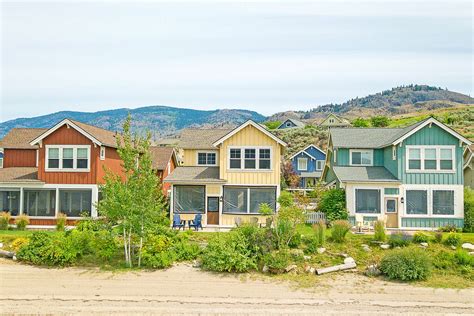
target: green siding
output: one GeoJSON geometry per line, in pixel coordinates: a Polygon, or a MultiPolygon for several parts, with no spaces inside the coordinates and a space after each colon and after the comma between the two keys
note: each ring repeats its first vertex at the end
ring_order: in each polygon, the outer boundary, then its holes
{"type": "Polygon", "coordinates": [[[459,228],[462,228],[464,224],[464,220],[461,218],[402,218],[402,227],[411,228],[437,228],[442,227],[448,225],[454,225],[459,228]]]}
{"type": "Polygon", "coordinates": [[[343,148],[339,148],[341,149],[337,149],[336,155],[337,154],[335,166],[348,166],[350,165],[349,160],[349,149],[343,148]]]}
{"type": "Polygon", "coordinates": [[[374,156],[373,159],[374,159],[373,164],[375,166],[384,166],[384,150],[382,149],[374,149],[373,156],[374,156]]]}
{"type": "Polygon", "coordinates": [[[363,216],[363,221],[366,222],[374,222],[378,220],[378,217],[376,216],[363,216]]]}
{"type": "Polygon", "coordinates": [[[385,188],[384,190],[384,194],[387,195],[398,195],[399,193],[399,189],[397,188],[385,188]]]}
{"type": "Polygon", "coordinates": [[[433,124],[431,128],[427,126],[403,141],[403,146],[398,151],[398,168],[399,172],[398,177],[403,183],[408,184],[463,184],[463,174],[462,161],[463,149],[459,145],[459,140],[439,127],[433,124]],[[454,145],[456,149],[454,159],[456,171],[455,173],[406,173],[406,145],[454,145]]]}
{"type": "MultiPolygon", "coordinates": [[[[392,158],[392,146],[390,146],[385,148],[384,149],[384,165],[387,170],[389,170],[396,178],[398,175],[398,167],[397,160],[398,159],[394,160],[392,158]]],[[[397,146],[397,152],[399,148],[397,146]]],[[[398,158],[398,152],[397,154],[397,158],[398,158]]]]}

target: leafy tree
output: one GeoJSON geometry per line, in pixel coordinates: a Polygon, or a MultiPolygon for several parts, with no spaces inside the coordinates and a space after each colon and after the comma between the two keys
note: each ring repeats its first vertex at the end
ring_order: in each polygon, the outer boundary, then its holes
{"type": "Polygon", "coordinates": [[[318,206],[319,211],[324,212],[328,220],[330,221],[346,219],[348,218],[348,214],[346,208],[345,195],[345,191],[341,189],[330,189],[323,193],[318,206]]]}
{"type": "Polygon", "coordinates": [[[143,245],[143,239],[149,230],[158,225],[165,225],[166,215],[163,197],[159,179],[152,168],[152,162],[149,149],[150,145],[150,132],[145,138],[132,134],[130,129],[132,117],[128,116],[123,125],[123,134],[117,137],[117,150],[122,162],[123,175],[119,175],[106,169],[105,183],[101,187],[104,198],[98,203],[98,210],[99,214],[106,217],[109,221],[118,226],[123,238],[125,260],[128,266],[132,267],[136,254],[131,250],[137,245],[133,244],[139,241],[138,250],[138,266],[141,266],[141,257],[143,245]]]}
{"type": "Polygon", "coordinates": [[[369,127],[369,120],[361,118],[358,118],[352,121],[352,125],[355,127],[369,127]]]}
{"type": "Polygon", "coordinates": [[[282,122],[280,121],[268,121],[270,122],[265,122],[263,123],[268,129],[273,130],[277,128],[281,125],[282,122]]]}
{"type": "Polygon", "coordinates": [[[299,177],[294,170],[292,164],[288,161],[282,164],[282,175],[285,183],[288,187],[293,188],[297,187],[299,183],[300,179],[299,177]]]}
{"type": "Polygon", "coordinates": [[[375,116],[371,118],[371,125],[374,127],[386,127],[389,125],[390,121],[390,120],[388,117],[384,116],[375,116]]]}
{"type": "Polygon", "coordinates": [[[283,207],[290,207],[294,205],[294,200],[293,196],[290,192],[286,191],[282,191],[278,199],[278,203],[283,207]]]}

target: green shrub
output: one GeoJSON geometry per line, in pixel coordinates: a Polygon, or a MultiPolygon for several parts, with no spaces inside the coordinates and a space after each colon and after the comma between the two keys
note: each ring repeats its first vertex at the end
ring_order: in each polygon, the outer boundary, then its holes
{"type": "Polygon", "coordinates": [[[386,240],[386,236],[385,225],[384,221],[381,220],[377,220],[374,225],[374,240],[382,242],[386,240]]]}
{"type": "Polygon", "coordinates": [[[360,118],[357,118],[352,121],[352,125],[355,127],[369,127],[369,120],[365,119],[358,117],[360,118]]]}
{"type": "Polygon", "coordinates": [[[269,130],[273,130],[278,128],[282,123],[281,121],[268,121],[263,123],[269,130]]]}
{"type": "Polygon", "coordinates": [[[436,232],[435,235],[435,240],[437,243],[441,243],[443,238],[443,236],[442,232],[436,232]]]}
{"type": "Polygon", "coordinates": [[[176,261],[180,262],[183,261],[189,261],[197,259],[197,258],[201,252],[201,250],[198,244],[194,242],[186,241],[177,241],[173,246],[173,250],[175,254],[176,261]]]}
{"type": "Polygon", "coordinates": [[[325,242],[326,238],[326,223],[323,221],[321,220],[317,223],[316,223],[312,226],[314,231],[318,246],[322,246],[325,242]]]}
{"type": "Polygon", "coordinates": [[[416,232],[413,237],[413,242],[420,243],[425,243],[429,242],[431,236],[423,232],[416,232]]]}
{"type": "Polygon", "coordinates": [[[448,224],[444,226],[438,228],[438,231],[443,232],[457,232],[459,230],[457,226],[453,224],[448,224]]]}
{"type": "Polygon", "coordinates": [[[288,266],[290,262],[291,258],[291,256],[287,251],[283,250],[284,251],[277,251],[270,253],[266,254],[263,259],[263,264],[268,267],[268,271],[271,273],[276,274],[284,272],[284,271],[288,266]]]}
{"type": "Polygon", "coordinates": [[[464,224],[463,231],[465,232],[469,232],[474,233],[474,190],[469,188],[470,187],[465,187],[464,192],[464,224]]]}
{"type": "Polygon", "coordinates": [[[287,245],[291,248],[297,248],[301,245],[302,239],[301,234],[297,233],[293,235],[293,236],[290,240],[289,244],[287,245]]]}
{"type": "Polygon", "coordinates": [[[420,280],[424,280],[430,275],[431,267],[431,263],[430,258],[425,251],[417,248],[407,248],[405,249],[397,249],[385,255],[381,262],[380,269],[388,278],[405,281],[420,280]]]}
{"type": "Polygon", "coordinates": [[[454,255],[454,260],[455,260],[457,264],[467,266],[474,266],[474,257],[470,255],[467,251],[463,250],[457,250],[455,254],[454,255]]]}
{"type": "Polygon", "coordinates": [[[160,269],[170,267],[173,263],[176,257],[174,252],[172,249],[172,240],[169,236],[161,235],[149,234],[145,240],[143,247],[141,259],[142,263],[145,267],[154,268],[160,269]]]}
{"type": "Polygon", "coordinates": [[[251,255],[254,256],[260,257],[264,254],[276,249],[277,245],[276,235],[275,235],[273,230],[269,229],[262,229],[258,228],[255,224],[244,224],[232,230],[243,235],[248,245],[251,255]]]}
{"type": "Polygon", "coordinates": [[[449,252],[443,250],[438,253],[434,256],[433,265],[435,268],[444,270],[453,269],[454,264],[453,255],[449,252]]]}
{"type": "Polygon", "coordinates": [[[9,226],[9,221],[10,223],[11,216],[9,212],[8,212],[5,211],[0,213],[0,230],[8,230],[9,226]]]}
{"type": "Polygon", "coordinates": [[[104,260],[110,260],[114,255],[118,253],[119,247],[117,243],[115,238],[111,232],[106,230],[100,230],[92,233],[93,238],[90,239],[90,250],[94,255],[94,256],[104,260]]]}
{"type": "Polygon", "coordinates": [[[290,192],[286,191],[282,191],[278,199],[278,203],[279,203],[281,207],[290,207],[294,205],[294,200],[293,196],[290,192]]]}
{"type": "Polygon", "coordinates": [[[63,213],[59,213],[57,218],[56,221],[56,230],[59,231],[64,231],[67,221],[67,215],[63,213]]]}
{"type": "Polygon", "coordinates": [[[75,229],[79,231],[93,231],[110,230],[110,229],[107,224],[103,219],[96,219],[89,217],[84,217],[84,218],[80,220],[77,224],[75,229]]]}
{"type": "Polygon", "coordinates": [[[405,247],[409,245],[411,240],[411,236],[407,234],[400,232],[390,235],[389,242],[388,241],[389,245],[393,248],[400,247],[405,247]]]}
{"type": "Polygon", "coordinates": [[[372,127],[387,127],[390,123],[390,118],[389,118],[385,116],[374,116],[370,119],[372,127]]]}
{"type": "Polygon", "coordinates": [[[15,223],[18,230],[23,231],[24,231],[29,223],[30,223],[29,216],[25,214],[20,214],[22,215],[17,216],[15,220],[15,223]]]}
{"type": "Polygon", "coordinates": [[[29,239],[23,237],[19,237],[12,241],[11,248],[14,252],[18,252],[20,248],[21,248],[26,245],[29,241],[29,239]]]}
{"type": "Polygon", "coordinates": [[[273,210],[268,203],[261,203],[259,206],[259,211],[258,209],[259,214],[263,215],[264,216],[268,216],[273,214],[273,210]]]}
{"type": "Polygon", "coordinates": [[[345,195],[345,191],[341,189],[331,189],[322,193],[318,208],[318,210],[326,214],[327,221],[331,221],[343,219],[348,219],[348,214],[346,208],[345,195]]]}
{"type": "Polygon", "coordinates": [[[332,223],[331,238],[334,242],[338,242],[339,243],[344,242],[347,234],[350,230],[351,226],[349,222],[345,220],[337,220],[332,223]]]}
{"type": "Polygon", "coordinates": [[[444,241],[445,244],[449,246],[454,246],[456,247],[460,245],[461,243],[462,238],[460,234],[452,232],[450,232],[447,236],[444,241]]]}
{"type": "Polygon", "coordinates": [[[206,248],[204,249],[202,257],[202,265],[204,269],[221,272],[245,272],[257,268],[256,256],[252,256],[248,243],[244,235],[235,231],[230,231],[232,232],[217,235],[210,239],[206,248]]]}

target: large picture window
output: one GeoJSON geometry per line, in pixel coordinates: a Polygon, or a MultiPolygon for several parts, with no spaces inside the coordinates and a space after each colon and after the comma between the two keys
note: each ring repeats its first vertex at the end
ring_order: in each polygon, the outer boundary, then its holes
{"type": "Polygon", "coordinates": [[[60,212],[65,214],[69,217],[79,217],[86,213],[90,216],[91,215],[92,201],[92,190],[60,190],[59,192],[60,212]]]}
{"type": "Polygon", "coordinates": [[[199,152],[198,155],[198,165],[216,165],[216,153],[212,152],[199,152]]]}
{"type": "Polygon", "coordinates": [[[272,152],[271,148],[229,148],[229,169],[254,170],[271,170],[271,156],[272,152]]]}
{"type": "Polygon", "coordinates": [[[55,190],[24,190],[24,213],[32,217],[39,216],[55,216],[55,190]]]}
{"type": "Polygon", "coordinates": [[[373,151],[371,150],[351,150],[350,153],[351,165],[358,166],[371,166],[373,163],[373,151]]]}
{"type": "Polygon", "coordinates": [[[90,163],[90,146],[86,145],[81,145],[69,146],[65,145],[55,146],[48,145],[46,148],[46,159],[47,163],[46,170],[49,171],[88,171],[90,163]]]}
{"type": "Polygon", "coordinates": [[[425,190],[407,190],[406,193],[406,213],[410,215],[413,215],[428,214],[427,201],[427,191],[425,190]]]}
{"type": "Polygon", "coordinates": [[[174,186],[173,202],[174,208],[175,213],[205,213],[205,186],[192,186],[180,185],[178,186],[174,186]]]}
{"type": "Polygon", "coordinates": [[[9,212],[11,216],[15,216],[19,215],[20,193],[20,191],[12,191],[8,190],[10,191],[0,191],[0,210],[5,212],[9,212]]]}
{"type": "Polygon", "coordinates": [[[454,171],[454,158],[455,146],[407,146],[407,171],[433,172],[454,171]]]}
{"type": "Polygon", "coordinates": [[[356,207],[356,213],[381,213],[381,191],[377,189],[355,189],[356,207]]]}
{"type": "Polygon", "coordinates": [[[433,190],[433,215],[454,215],[454,191],[450,190],[433,190]]]}
{"type": "Polygon", "coordinates": [[[276,188],[272,187],[236,187],[226,186],[224,189],[224,198],[223,213],[240,213],[244,214],[251,213],[259,213],[260,205],[264,203],[269,205],[276,212],[276,188]]]}

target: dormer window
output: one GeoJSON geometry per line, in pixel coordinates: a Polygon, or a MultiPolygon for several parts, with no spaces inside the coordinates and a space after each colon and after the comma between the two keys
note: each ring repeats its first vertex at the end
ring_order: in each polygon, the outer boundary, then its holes
{"type": "Polygon", "coordinates": [[[353,149],[355,150],[350,150],[350,164],[353,166],[372,166],[373,164],[373,150],[363,150],[353,149]]]}
{"type": "Polygon", "coordinates": [[[90,167],[90,145],[46,145],[46,171],[88,171],[90,167]]]}

